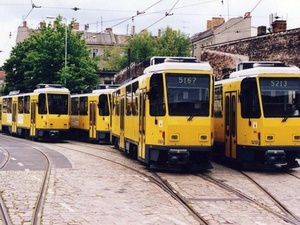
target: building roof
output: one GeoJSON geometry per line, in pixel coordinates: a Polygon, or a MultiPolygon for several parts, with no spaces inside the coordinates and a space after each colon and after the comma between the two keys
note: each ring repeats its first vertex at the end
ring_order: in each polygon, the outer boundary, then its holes
{"type": "Polygon", "coordinates": [[[97,33],[93,32],[84,32],[82,37],[88,45],[121,45],[127,41],[130,37],[129,35],[117,35],[115,34],[111,31],[106,31],[104,32],[97,33]]]}
{"type": "Polygon", "coordinates": [[[197,41],[205,39],[205,38],[213,36],[214,30],[215,29],[209,29],[203,32],[197,33],[195,34],[190,38],[192,42],[197,42],[197,41]]]}

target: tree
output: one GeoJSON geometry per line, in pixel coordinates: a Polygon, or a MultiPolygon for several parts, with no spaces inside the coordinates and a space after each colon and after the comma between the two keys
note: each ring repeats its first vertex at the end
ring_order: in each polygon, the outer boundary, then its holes
{"type": "Polygon", "coordinates": [[[176,31],[169,27],[167,27],[165,31],[162,32],[162,36],[157,39],[157,43],[155,51],[155,55],[160,56],[190,56],[191,54],[191,42],[188,36],[180,31],[180,30],[176,31]]]}
{"type": "Polygon", "coordinates": [[[126,65],[126,59],[123,57],[122,56],[124,53],[122,48],[118,46],[116,46],[114,47],[105,49],[105,54],[102,56],[100,56],[100,60],[102,60],[103,64],[102,62],[103,69],[107,70],[111,70],[118,71],[123,69],[126,65]]]}
{"type": "Polygon", "coordinates": [[[81,92],[81,90],[90,89],[97,84],[98,76],[96,73],[98,69],[97,61],[89,56],[89,50],[85,43],[81,38],[81,33],[72,32],[72,28],[73,20],[70,25],[62,24],[62,17],[58,16],[55,21],[55,26],[44,24],[39,31],[31,33],[30,37],[19,43],[12,49],[10,57],[5,63],[3,67],[6,73],[4,90],[5,94],[12,90],[19,90],[23,92],[33,91],[38,83],[52,83],[65,85],[73,92],[81,92]],[[65,41],[67,33],[67,66],[65,66],[65,41]]]}
{"type": "MultiPolygon", "coordinates": [[[[120,54],[110,54],[110,57],[101,59],[105,61],[105,65],[111,65],[110,69],[111,68],[119,70],[122,68],[126,67],[126,63],[131,62],[139,62],[147,60],[154,56],[191,56],[191,42],[188,36],[183,33],[179,31],[176,31],[169,27],[168,27],[162,32],[162,36],[158,37],[154,37],[148,31],[144,31],[137,35],[131,38],[125,43],[124,52],[122,57],[120,57],[120,54]],[[130,53],[130,55],[126,53],[130,53]],[[130,59],[127,58],[130,57],[130,59]]],[[[118,51],[116,50],[108,50],[107,52],[118,51]]]]}

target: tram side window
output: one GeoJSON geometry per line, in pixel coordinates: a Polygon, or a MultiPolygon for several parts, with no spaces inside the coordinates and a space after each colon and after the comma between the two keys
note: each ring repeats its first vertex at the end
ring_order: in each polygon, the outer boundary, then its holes
{"type": "Polygon", "coordinates": [[[151,76],[150,85],[149,97],[150,107],[150,115],[153,116],[163,116],[166,114],[164,98],[164,92],[163,83],[162,74],[155,74],[151,76]]]}
{"type": "Polygon", "coordinates": [[[45,114],[47,113],[46,100],[46,95],[44,94],[40,94],[38,98],[38,113],[41,114],[45,114]]]}
{"type": "Polygon", "coordinates": [[[8,98],[7,101],[7,113],[12,113],[12,98],[8,98]]]}
{"type": "Polygon", "coordinates": [[[27,114],[29,113],[29,102],[30,104],[29,98],[30,100],[29,96],[20,96],[22,97],[18,97],[18,113],[22,113],[27,114]]]}
{"type": "Polygon", "coordinates": [[[218,118],[222,118],[223,116],[223,112],[222,114],[223,108],[223,101],[222,90],[222,86],[220,86],[215,88],[214,97],[214,117],[218,118]]]}
{"type": "Polygon", "coordinates": [[[242,81],[241,86],[241,93],[240,97],[241,103],[241,109],[242,117],[245,118],[258,118],[261,116],[261,112],[259,104],[258,92],[256,80],[255,78],[246,78],[242,81]]]}
{"type": "Polygon", "coordinates": [[[79,113],[78,108],[79,110],[78,101],[78,97],[74,97],[72,98],[71,99],[71,115],[78,115],[79,113]]]}
{"type": "Polygon", "coordinates": [[[87,97],[80,97],[80,108],[79,106],[80,115],[88,115],[88,101],[87,97]]]}
{"type": "Polygon", "coordinates": [[[119,116],[120,114],[120,105],[119,101],[120,97],[119,99],[120,94],[120,90],[118,90],[118,91],[114,93],[112,97],[113,98],[112,102],[113,100],[113,105],[114,115],[119,116]]]}
{"type": "Polygon", "coordinates": [[[30,96],[24,96],[24,103],[23,108],[24,106],[24,112],[25,114],[29,114],[30,110],[29,111],[30,107],[30,96]]]}
{"type": "Polygon", "coordinates": [[[132,84],[132,106],[131,104],[132,108],[132,115],[137,116],[138,114],[138,97],[137,93],[138,87],[138,82],[136,82],[132,84]]]}
{"type": "Polygon", "coordinates": [[[4,98],[3,101],[3,113],[7,113],[7,99],[4,98]]]}
{"type": "Polygon", "coordinates": [[[24,109],[24,105],[23,96],[19,97],[18,98],[18,113],[23,113],[24,109]]]}
{"type": "Polygon", "coordinates": [[[2,104],[0,104],[0,122],[2,119],[2,104]]]}
{"type": "Polygon", "coordinates": [[[126,110],[126,114],[127,116],[131,115],[132,99],[132,93],[131,84],[127,86],[126,87],[126,94],[125,98],[126,110]]]}
{"type": "Polygon", "coordinates": [[[109,116],[109,108],[108,95],[106,94],[101,94],[99,97],[99,106],[98,104],[99,110],[99,115],[102,116],[109,116]]]}

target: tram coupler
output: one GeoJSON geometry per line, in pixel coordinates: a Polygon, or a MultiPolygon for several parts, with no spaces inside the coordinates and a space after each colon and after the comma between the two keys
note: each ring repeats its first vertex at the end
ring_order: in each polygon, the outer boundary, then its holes
{"type": "Polygon", "coordinates": [[[268,165],[277,167],[279,168],[283,166],[287,165],[286,159],[286,155],[284,150],[267,150],[265,154],[266,162],[268,165]]]}
{"type": "Polygon", "coordinates": [[[189,151],[186,149],[170,149],[168,153],[168,160],[171,165],[184,165],[188,164],[189,160],[189,151]]]}
{"type": "Polygon", "coordinates": [[[56,130],[50,130],[49,132],[49,136],[51,139],[55,139],[59,138],[60,134],[60,132],[56,130]]]}

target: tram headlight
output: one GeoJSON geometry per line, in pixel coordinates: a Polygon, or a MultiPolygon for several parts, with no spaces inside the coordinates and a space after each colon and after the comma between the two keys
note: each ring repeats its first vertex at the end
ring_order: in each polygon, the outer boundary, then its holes
{"type": "Polygon", "coordinates": [[[205,134],[200,134],[199,139],[199,141],[208,141],[208,136],[205,134]]]}
{"type": "Polygon", "coordinates": [[[274,141],[274,135],[266,135],[266,141],[274,141]]]}
{"type": "Polygon", "coordinates": [[[179,141],[179,134],[171,134],[170,137],[170,141],[179,141]]]}

